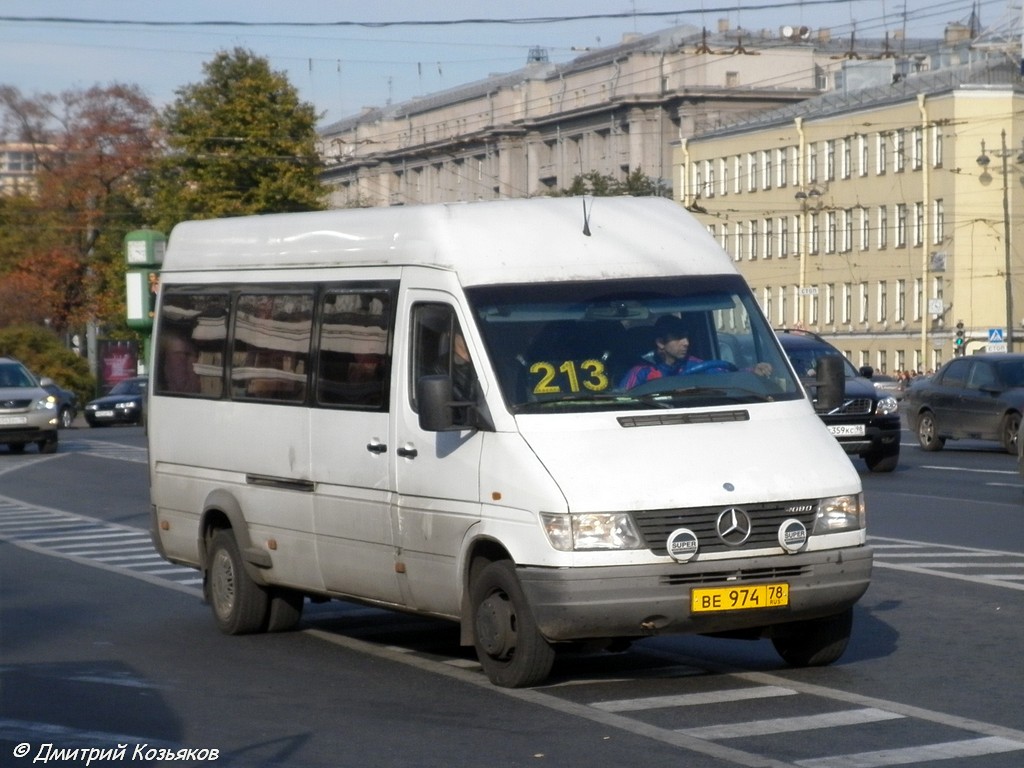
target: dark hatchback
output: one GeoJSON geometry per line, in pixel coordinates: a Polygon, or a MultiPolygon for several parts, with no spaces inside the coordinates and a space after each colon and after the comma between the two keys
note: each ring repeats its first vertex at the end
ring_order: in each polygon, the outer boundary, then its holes
{"type": "Polygon", "coordinates": [[[869,371],[859,372],[840,351],[816,334],[804,331],[783,330],[776,332],[781,344],[798,375],[814,401],[815,409],[827,427],[848,454],[861,457],[871,472],[891,472],[897,467],[899,459],[901,422],[898,403],[892,396],[878,391],[868,376],[869,371]],[[842,404],[837,408],[826,411],[819,408],[815,399],[817,362],[822,356],[837,356],[842,359],[845,376],[845,393],[842,404]]]}
{"type": "Polygon", "coordinates": [[[114,424],[140,424],[144,422],[148,380],[148,376],[139,376],[117,382],[108,394],[87,403],[84,409],[84,415],[88,424],[92,427],[114,424]]]}
{"type": "Polygon", "coordinates": [[[1016,454],[1018,437],[1024,405],[1024,354],[1004,354],[995,353],[954,358],[939,369],[934,376],[914,381],[904,396],[904,408],[910,428],[916,433],[920,447],[927,451],[939,451],[947,440],[976,439],[997,441],[1007,452],[1016,454]]]}

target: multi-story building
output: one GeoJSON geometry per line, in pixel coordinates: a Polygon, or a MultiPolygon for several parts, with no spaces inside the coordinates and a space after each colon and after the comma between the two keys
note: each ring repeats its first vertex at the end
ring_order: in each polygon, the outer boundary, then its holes
{"type": "Polygon", "coordinates": [[[743,271],[772,322],[780,327],[802,326],[825,335],[855,363],[886,372],[933,369],[956,353],[1024,348],[1024,254],[1024,85],[1015,61],[1003,58],[902,77],[875,87],[834,92],[685,139],[676,146],[677,198],[698,215],[743,271]],[[965,344],[958,348],[956,329],[961,322],[965,344]]]}
{"type": "Polygon", "coordinates": [[[939,66],[962,55],[968,36],[957,33],[945,41],[900,41],[898,57],[887,41],[859,42],[855,49],[821,31],[784,26],[779,32],[731,30],[724,23],[713,36],[691,27],[674,28],[587,53],[561,66],[546,62],[541,55],[521,70],[392,106],[366,110],[363,114],[328,125],[320,133],[320,151],[326,166],[323,179],[334,187],[334,206],[366,206],[519,197],[553,193],[570,186],[575,177],[593,172],[622,181],[633,171],[670,186],[673,142],[733,120],[736,116],[801,102],[828,89],[854,87],[867,71],[883,68],[887,76],[923,66],[939,66]]]}
{"type": "Polygon", "coordinates": [[[35,176],[37,161],[37,147],[27,143],[0,143],[0,195],[31,193],[35,188],[35,176]]]}

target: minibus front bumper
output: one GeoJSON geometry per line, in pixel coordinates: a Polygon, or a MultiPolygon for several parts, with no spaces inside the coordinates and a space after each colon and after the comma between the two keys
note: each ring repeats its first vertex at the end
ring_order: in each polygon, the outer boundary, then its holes
{"type": "Polygon", "coordinates": [[[838,614],[856,603],[869,586],[873,556],[870,546],[730,560],[699,562],[559,569],[519,566],[517,574],[542,636],[553,642],[605,638],[632,638],[671,633],[703,634],[741,631],[838,614]],[[750,587],[765,584],[788,586],[788,604],[784,606],[702,611],[691,611],[691,593],[693,589],[750,587]]]}

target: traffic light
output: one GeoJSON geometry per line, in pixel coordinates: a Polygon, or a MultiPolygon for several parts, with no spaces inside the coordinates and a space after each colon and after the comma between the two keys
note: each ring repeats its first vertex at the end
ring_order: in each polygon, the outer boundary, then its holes
{"type": "Polygon", "coordinates": [[[965,334],[964,325],[963,321],[958,321],[956,325],[955,350],[956,354],[960,355],[964,354],[965,334]]]}

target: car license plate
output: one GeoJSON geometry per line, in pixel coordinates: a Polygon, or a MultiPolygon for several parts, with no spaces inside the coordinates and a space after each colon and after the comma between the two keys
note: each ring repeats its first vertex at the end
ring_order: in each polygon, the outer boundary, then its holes
{"type": "Polygon", "coordinates": [[[828,429],[835,437],[852,436],[865,436],[865,426],[862,424],[852,424],[850,425],[828,425],[828,429]]]}
{"type": "Polygon", "coordinates": [[[27,423],[27,416],[0,416],[0,425],[21,425],[27,423]]]}
{"type": "Polygon", "coordinates": [[[99,410],[94,413],[97,418],[112,418],[115,416],[115,412],[112,410],[99,410]]]}
{"type": "Polygon", "coordinates": [[[789,585],[785,583],[712,588],[694,588],[691,592],[691,613],[783,607],[789,605],[789,585]]]}

